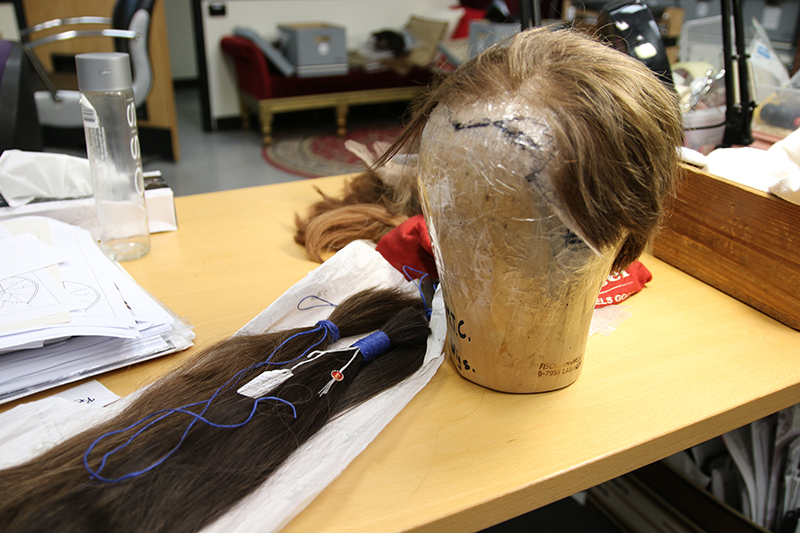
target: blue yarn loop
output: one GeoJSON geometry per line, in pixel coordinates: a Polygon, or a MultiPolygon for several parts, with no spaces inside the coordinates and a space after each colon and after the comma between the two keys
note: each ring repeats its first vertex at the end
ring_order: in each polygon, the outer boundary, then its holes
{"type": "Polygon", "coordinates": [[[432,313],[432,303],[427,302],[421,286],[423,281],[429,274],[425,272],[415,269],[406,265],[404,265],[402,269],[406,277],[415,284],[421,297],[425,310],[425,315],[428,320],[430,320],[432,313]],[[414,276],[409,273],[412,272],[421,276],[414,276]],[[418,277],[418,281],[414,281],[417,279],[418,277]]]}
{"type": "Polygon", "coordinates": [[[301,299],[297,304],[296,309],[303,311],[315,308],[331,306],[329,307],[337,307],[337,304],[335,304],[315,295],[308,295],[301,299]],[[310,305],[306,307],[301,307],[304,301],[309,299],[314,299],[324,303],[314,305],[310,305]]]}
{"type": "Polygon", "coordinates": [[[198,420],[212,427],[224,429],[240,428],[248,423],[254,417],[259,403],[263,401],[274,400],[287,405],[292,409],[293,418],[297,419],[297,411],[292,403],[277,397],[270,396],[256,399],[253,404],[251,411],[247,419],[239,423],[231,424],[220,424],[212,422],[203,416],[214,398],[205,401],[187,405],[180,408],[161,410],[146,416],[139,421],[124,429],[112,431],[101,436],[93,442],[84,454],[83,463],[92,478],[107,483],[114,483],[137,477],[150,471],[159,466],[177,451],[187,436],[189,431],[198,420]],[[184,432],[176,445],[159,459],[145,468],[131,472],[115,478],[108,478],[101,475],[101,471],[105,468],[108,459],[114,454],[124,448],[141,434],[160,421],[175,413],[182,413],[194,418],[184,432]],[[97,469],[92,469],[88,463],[88,457],[98,443],[109,436],[129,431],[157,416],[157,418],[143,426],[137,431],[123,444],[103,455],[101,462],[97,469]],[[207,404],[199,414],[187,409],[201,404],[207,404]]]}
{"type": "Polygon", "coordinates": [[[340,333],[338,328],[333,322],[326,320],[322,320],[317,322],[317,326],[321,327],[326,333],[326,335],[331,335],[330,343],[335,342],[340,339],[340,333]]]}
{"type": "Polygon", "coordinates": [[[352,346],[359,348],[362,354],[364,362],[370,361],[384,354],[390,349],[391,341],[384,331],[379,330],[353,343],[352,346]]]}
{"type": "Polygon", "coordinates": [[[235,388],[246,373],[269,364],[282,365],[294,362],[304,357],[327,340],[329,344],[339,340],[340,334],[337,326],[331,321],[321,320],[311,329],[294,334],[285,340],[273,350],[266,360],[242,369],[215,391],[209,399],[174,408],[160,410],[145,416],[138,421],[123,429],[111,431],[97,438],[85,452],[83,460],[84,466],[92,478],[107,483],[113,483],[137,477],[150,471],[159,466],[177,451],[185,440],[189,432],[198,421],[209,426],[222,429],[233,429],[242,427],[254,418],[259,402],[270,400],[280,402],[292,408],[293,418],[297,419],[297,411],[292,403],[278,397],[270,396],[255,399],[248,417],[242,422],[227,424],[218,423],[208,420],[205,415],[214,400],[222,394],[235,388]],[[110,457],[127,446],[140,435],[161,421],[176,413],[191,416],[192,420],[185,429],[177,444],[160,458],[145,468],[128,473],[115,478],[103,477],[101,473],[110,457]],[[286,343],[300,336],[323,332],[321,339],[309,347],[297,357],[291,360],[273,363],[272,358],[286,343]],[[89,456],[98,443],[110,436],[134,430],[140,428],[122,444],[104,454],[97,469],[92,469],[89,465],[89,456]],[[191,408],[203,406],[199,412],[194,412],[191,408]]]}

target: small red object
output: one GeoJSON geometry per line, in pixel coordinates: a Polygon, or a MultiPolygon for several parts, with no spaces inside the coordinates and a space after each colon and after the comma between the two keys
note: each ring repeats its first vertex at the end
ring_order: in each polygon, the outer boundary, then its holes
{"type": "Polygon", "coordinates": [[[419,278],[424,273],[430,275],[432,279],[438,280],[437,272],[430,239],[423,215],[417,215],[411,217],[388,233],[378,241],[376,249],[389,263],[402,273],[413,273],[417,271],[419,278]],[[411,268],[410,272],[405,267],[411,268]]]}
{"type": "Polygon", "coordinates": [[[339,381],[343,381],[344,377],[342,372],[338,370],[335,370],[331,372],[331,376],[334,380],[339,381]]]}
{"type": "Polygon", "coordinates": [[[637,260],[621,271],[610,274],[601,289],[596,302],[595,308],[600,308],[614,304],[619,304],[631,296],[641,291],[644,287],[646,283],[652,280],[652,274],[641,262],[637,260]]]}

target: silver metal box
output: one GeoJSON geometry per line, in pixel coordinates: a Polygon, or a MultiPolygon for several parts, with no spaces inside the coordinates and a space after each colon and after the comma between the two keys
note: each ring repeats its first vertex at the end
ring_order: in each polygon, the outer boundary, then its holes
{"type": "Polygon", "coordinates": [[[301,77],[343,75],[348,73],[347,54],[345,35],[345,28],[325,23],[299,23],[279,25],[279,29],[282,34],[281,43],[281,51],[290,62],[297,66],[297,74],[301,77]]]}

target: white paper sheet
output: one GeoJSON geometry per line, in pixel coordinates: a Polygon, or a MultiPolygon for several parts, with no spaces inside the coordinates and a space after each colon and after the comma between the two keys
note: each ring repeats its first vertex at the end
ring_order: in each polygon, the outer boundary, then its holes
{"type": "MultiPolygon", "coordinates": [[[[69,297],[63,287],[47,270],[42,269],[0,279],[0,333],[18,332],[28,330],[36,330],[56,324],[67,323],[70,319],[69,297]]],[[[20,345],[17,339],[6,343],[0,337],[0,351],[20,345]]]]}
{"type": "Polygon", "coordinates": [[[140,336],[133,316],[114,283],[110,272],[113,265],[101,252],[87,231],[55,220],[38,217],[26,217],[2,223],[19,237],[34,238],[51,245],[62,260],[58,266],[49,269],[60,282],[55,283],[40,272],[28,273],[0,281],[0,287],[6,297],[5,314],[0,303],[0,328],[4,334],[0,338],[0,352],[15,349],[36,341],[47,342],[53,339],[79,335],[91,335],[136,338],[140,336]],[[51,315],[64,310],[57,306],[63,306],[70,312],[69,319],[54,327],[52,322],[37,322],[32,319],[51,315]],[[5,315],[17,322],[13,327],[2,321],[5,315]],[[11,301],[18,303],[13,308],[11,301]]]}
{"type": "Polygon", "coordinates": [[[120,399],[120,396],[114,393],[96,380],[90,380],[90,381],[54,395],[54,397],[62,398],[80,404],[92,404],[104,407],[120,399]]]}
{"type": "Polygon", "coordinates": [[[0,280],[0,403],[132,363],[187,348],[194,337],[191,327],[136,284],[120,266],[106,257],[86,230],[58,221],[41,217],[25,217],[0,222],[2,242],[20,237],[28,241],[34,238],[51,245],[61,262],[57,265],[0,280]]]}
{"type": "Polygon", "coordinates": [[[5,239],[0,238],[0,257],[10,258],[0,262],[0,279],[18,275],[52,266],[62,262],[66,259],[65,255],[54,248],[38,239],[29,233],[24,233],[5,239]]]}

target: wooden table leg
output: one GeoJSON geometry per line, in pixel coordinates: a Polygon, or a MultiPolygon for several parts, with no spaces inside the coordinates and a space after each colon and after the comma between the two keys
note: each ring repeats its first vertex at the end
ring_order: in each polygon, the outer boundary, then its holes
{"type": "Polygon", "coordinates": [[[346,135],[347,127],[347,117],[349,110],[349,106],[348,102],[344,101],[339,101],[336,105],[336,111],[337,133],[338,137],[343,137],[346,135]]]}

